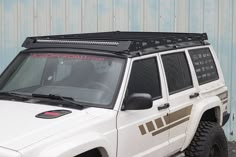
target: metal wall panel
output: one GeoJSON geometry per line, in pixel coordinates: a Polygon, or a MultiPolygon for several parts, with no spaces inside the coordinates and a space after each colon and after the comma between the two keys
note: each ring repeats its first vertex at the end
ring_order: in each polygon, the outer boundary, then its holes
{"type": "MultiPolygon", "coordinates": [[[[82,19],[82,26],[83,24],[82,31],[85,32],[93,32],[98,31],[98,0],[82,0],[82,8],[83,12],[82,17],[83,21],[82,19]]],[[[73,7],[77,7],[75,6],[70,6],[73,7]]]]}
{"type": "MultiPolygon", "coordinates": [[[[232,57],[233,35],[233,31],[232,10],[233,10],[232,6],[233,0],[223,0],[225,1],[220,1],[219,6],[219,26],[218,33],[219,31],[218,46],[218,55],[220,59],[221,66],[225,77],[225,80],[229,88],[229,93],[231,93],[231,96],[229,109],[229,111],[230,109],[234,115],[235,111],[231,110],[231,105],[232,106],[236,104],[231,103],[234,96],[234,93],[232,93],[232,86],[235,85],[236,87],[236,83],[232,84],[233,83],[232,76],[232,57]]],[[[236,133],[234,130],[236,129],[232,127],[232,123],[236,123],[235,122],[232,118],[233,114],[231,118],[232,120],[226,125],[225,129],[226,133],[227,131],[229,132],[236,133]]],[[[235,139],[235,135],[231,137],[235,139]]]]}
{"type": "Polygon", "coordinates": [[[142,0],[130,0],[129,3],[129,30],[140,31],[144,29],[144,1],[142,0]]]}
{"type": "Polygon", "coordinates": [[[232,40],[231,42],[232,46],[232,54],[231,58],[228,58],[229,62],[230,61],[232,69],[231,73],[232,75],[230,79],[231,83],[231,89],[230,87],[231,97],[231,106],[230,111],[234,114],[232,115],[231,116],[230,127],[227,129],[232,130],[231,132],[230,130],[231,134],[231,139],[236,140],[236,131],[235,133],[236,127],[236,123],[234,118],[236,111],[236,81],[235,83],[236,77],[236,44],[236,4],[235,0],[234,0],[232,5],[233,9],[233,14],[232,19],[233,23],[232,40]],[[234,133],[233,131],[234,130],[234,133]]]}
{"type": "Polygon", "coordinates": [[[98,11],[97,9],[98,13],[97,17],[98,19],[98,31],[112,31],[113,29],[113,1],[111,0],[98,0],[98,11]]]}
{"type": "MultiPolygon", "coordinates": [[[[51,34],[51,2],[48,0],[35,0],[34,3],[35,3],[34,10],[34,20],[35,26],[34,25],[35,32],[34,30],[35,34],[33,35],[40,35],[51,34]]],[[[3,0],[5,1],[7,0],[3,0]]]]}
{"type": "Polygon", "coordinates": [[[158,22],[159,16],[160,16],[158,11],[156,10],[159,10],[159,0],[145,0],[143,4],[143,30],[146,31],[156,31],[160,28],[158,28],[159,24],[158,26],[159,20],[158,22]]]}
{"type": "Polygon", "coordinates": [[[229,109],[232,115],[229,122],[225,127],[225,131],[229,140],[236,140],[236,123],[233,116],[236,112],[236,83],[233,81],[236,80],[236,55],[236,4],[235,0],[0,0],[0,73],[22,48],[20,46],[26,36],[54,34],[105,31],[117,30],[148,31],[167,31],[190,32],[207,32],[209,37],[209,41],[213,44],[221,63],[227,85],[228,85],[231,96],[229,109]]]}
{"type": "Polygon", "coordinates": [[[189,15],[190,17],[189,12],[189,0],[175,0],[175,11],[176,9],[175,14],[176,17],[175,21],[176,19],[175,23],[176,21],[176,26],[175,30],[178,32],[185,32],[189,30],[189,15]]]}
{"type": "Polygon", "coordinates": [[[82,1],[78,0],[66,0],[66,31],[68,33],[82,32],[82,1]],[[75,6],[76,7],[71,7],[71,6],[75,6]]]}
{"type": "Polygon", "coordinates": [[[203,31],[208,33],[208,37],[212,44],[215,50],[218,52],[217,45],[218,39],[217,41],[218,33],[218,28],[219,30],[218,24],[219,20],[218,19],[218,10],[219,8],[218,3],[214,3],[217,1],[215,0],[204,0],[203,3],[203,31]]]}
{"type": "Polygon", "coordinates": [[[175,1],[173,0],[160,0],[160,9],[159,7],[160,13],[160,25],[159,23],[160,27],[159,30],[162,31],[174,31],[176,30],[176,26],[175,17],[176,19],[175,12],[175,1]]]}
{"type": "MultiPolygon", "coordinates": [[[[189,18],[189,32],[203,32],[203,21],[204,23],[203,17],[204,19],[203,14],[204,14],[203,5],[203,1],[205,0],[189,0],[189,12],[188,10],[189,18]]],[[[180,9],[182,8],[177,8],[180,9]]]]}
{"type": "Polygon", "coordinates": [[[49,5],[54,6],[50,8],[51,20],[51,34],[58,34],[62,32],[66,32],[67,31],[66,24],[66,0],[51,0],[51,4],[49,5]]]}
{"type": "Polygon", "coordinates": [[[3,20],[4,22],[3,17],[4,17],[3,12],[4,14],[3,0],[1,0],[0,3],[0,66],[1,72],[2,70],[5,66],[3,63],[3,57],[4,57],[3,53],[4,41],[3,42],[4,36],[3,37],[4,32],[4,27],[3,20]]]}
{"type": "Polygon", "coordinates": [[[5,1],[6,0],[2,1],[3,15],[3,27],[1,28],[3,31],[3,33],[1,34],[3,37],[3,41],[2,39],[3,45],[2,43],[3,46],[1,50],[1,57],[3,57],[3,59],[1,59],[1,67],[4,68],[12,59],[17,53],[17,52],[19,48],[18,42],[19,38],[19,24],[20,26],[19,19],[19,3],[17,0],[5,1]]]}
{"type": "Polygon", "coordinates": [[[114,30],[118,30],[125,31],[129,30],[129,4],[127,0],[113,0],[114,4],[114,8],[113,13],[114,11],[114,30]]]}

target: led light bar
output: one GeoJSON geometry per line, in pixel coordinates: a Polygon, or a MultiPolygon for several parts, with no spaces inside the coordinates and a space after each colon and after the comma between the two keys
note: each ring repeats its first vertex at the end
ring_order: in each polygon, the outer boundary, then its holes
{"type": "Polygon", "coordinates": [[[50,40],[42,39],[38,39],[37,42],[42,43],[47,43],[62,44],[76,44],[91,45],[96,45],[111,46],[118,46],[119,44],[119,42],[115,42],[109,41],[110,42],[104,41],[78,41],[72,40],[74,41],[70,40],[50,40]]]}

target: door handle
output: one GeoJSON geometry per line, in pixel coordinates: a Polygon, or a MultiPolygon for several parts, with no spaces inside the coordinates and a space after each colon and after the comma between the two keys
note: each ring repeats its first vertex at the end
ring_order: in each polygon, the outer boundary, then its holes
{"type": "Polygon", "coordinates": [[[158,105],[158,110],[161,110],[169,108],[170,104],[169,106],[169,103],[166,103],[166,104],[159,106],[158,105]]]}
{"type": "Polygon", "coordinates": [[[189,96],[190,100],[191,99],[195,98],[199,96],[199,93],[195,93],[189,96]]]}

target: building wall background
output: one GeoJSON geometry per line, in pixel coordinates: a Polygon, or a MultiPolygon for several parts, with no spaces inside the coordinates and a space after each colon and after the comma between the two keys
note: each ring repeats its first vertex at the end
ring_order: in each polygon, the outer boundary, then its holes
{"type": "Polygon", "coordinates": [[[0,73],[5,68],[21,49],[21,44],[27,36],[54,34],[89,32],[120,30],[141,31],[165,31],[188,32],[208,32],[209,40],[214,47],[220,60],[224,74],[226,82],[229,88],[229,92],[231,97],[229,109],[231,116],[229,123],[225,127],[225,131],[229,140],[236,140],[236,122],[234,118],[236,111],[236,32],[236,0],[0,0],[0,73]]]}

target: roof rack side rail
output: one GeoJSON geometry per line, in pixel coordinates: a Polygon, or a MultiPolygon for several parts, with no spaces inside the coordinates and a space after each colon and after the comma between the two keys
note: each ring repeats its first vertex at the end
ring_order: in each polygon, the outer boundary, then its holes
{"type": "Polygon", "coordinates": [[[120,32],[107,32],[89,33],[79,34],[57,35],[30,37],[26,38],[22,46],[26,48],[31,48],[54,47],[67,47],[76,48],[93,49],[111,51],[116,52],[120,52],[124,51],[126,53],[132,51],[141,50],[147,48],[163,45],[174,44],[185,42],[199,41],[203,43],[203,41],[207,40],[208,38],[206,33],[180,33],[158,32],[120,32]]]}

